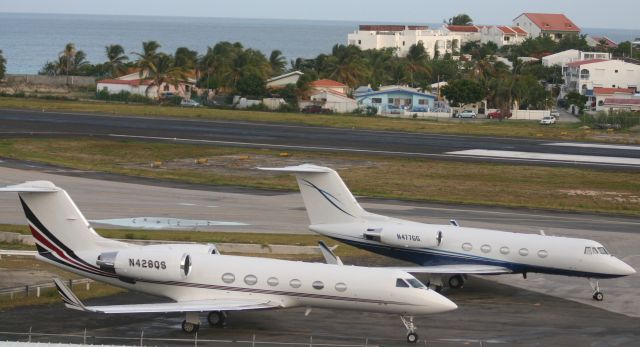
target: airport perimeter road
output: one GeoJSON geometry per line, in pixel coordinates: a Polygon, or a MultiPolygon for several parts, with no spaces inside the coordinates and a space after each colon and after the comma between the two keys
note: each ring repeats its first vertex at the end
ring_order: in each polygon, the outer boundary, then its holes
{"type": "MultiPolygon", "coordinates": [[[[474,278],[463,289],[443,293],[460,306],[457,310],[448,313],[415,318],[421,340],[417,347],[426,345],[442,347],[489,346],[637,346],[640,336],[640,318],[633,318],[601,310],[597,308],[474,278]]],[[[223,340],[213,343],[198,341],[198,346],[236,347],[250,346],[254,336],[258,346],[285,346],[289,343],[329,346],[336,345],[401,346],[417,346],[405,343],[405,329],[398,316],[394,315],[315,309],[306,317],[304,307],[290,310],[271,310],[229,313],[228,325],[222,329],[208,327],[204,313],[201,318],[203,324],[197,335],[200,340],[223,340]]],[[[32,336],[31,341],[82,343],[86,328],[86,341],[91,344],[140,345],[141,332],[143,332],[143,344],[149,346],[195,346],[194,342],[181,342],[169,339],[189,339],[194,337],[181,332],[180,325],[185,316],[179,314],[161,315],[111,315],[84,313],[64,308],[61,303],[47,306],[28,307],[0,312],[0,341],[26,341],[29,337],[9,334],[3,332],[40,333],[73,334],[77,337],[32,336]],[[93,336],[113,337],[109,339],[98,339],[93,336]]],[[[156,302],[160,300],[137,292],[88,301],[91,305],[134,304],[156,302]]]]}
{"type": "Polygon", "coordinates": [[[6,136],[23,134],[48,136],[55,135],[98,135],[116,139],[133,139],[214,145],[272,148],[287,150],[312,150],[442,159],[507,162],[546,165],[566,165],[639,170],[640,166],[640,146],[623,146],[603,144],[544,141],[532,139],[447,135],[329,128],[278,124],[162,118],[47,112],[24,110],[0,109],[0,133],[6,136]]]}

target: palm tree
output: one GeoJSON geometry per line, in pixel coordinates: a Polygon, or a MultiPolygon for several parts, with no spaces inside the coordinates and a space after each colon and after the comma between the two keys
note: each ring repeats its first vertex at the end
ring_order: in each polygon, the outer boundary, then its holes
{"type": "Polygon", "coordinates": [[[68,76],[72,68],[72,64],[77,53],[77,51],[74,43],[67,43],[63,51],[59,53],[59,68],[62,72],[68,76]]]}
{"type": "Polygon", "coordinates": [[[392,80],[391,73],[392,62],[394,58],[394,49],[390,48],[375,50],[369,50],[365,51],[367,62],[370,68],[369,82],[374,86],[378,86],[386,84],[392,80]]]}
{"type": "Polygon", "coordinates": [[[140,69],[140,76],[143,77],[151,70],[156,69],[155,64],[158,57],[160,53],[156,52],[161,46],[157,42],[152,40],[153,41],[147,41],[142,43],[143,51],[142,53],[132,52],[132,54],[138,56],[137,65],[140,69]]]}
{"type": "Polygon", "coordinates": [[[411,46],[405,58],[406,62],[406,69],[408,73],[408,81],[410,85],[415,87],[417,78],[423,81],[429,79],[431,72],[431,68],[426,64],[429,58],[423,45],[420,42],[419,44],[411,46]]]}
{"type": "Polygon", "coordinates": [[[6,59],[4,58],[2,50],[0,50],[0,79],[1,81],[4,77],[6,72],[6,59]]]}
{"type": "Polygon", "coordinates": [[[123,75],[126,71],[126,62],[128,61],[128,57],[124,54],[124,50],[122,46],[118,44],[113,44],[105,47],[105,52],[107,59],[105,63],[105,67],[108,71],[111,77],[117,77],[123,75]]]}
{"type": "Polygon", "coordinates": [[[273,75],[279,75],[283,73],[285,69],[287,63],[285,58],[280,50],[273,50],[270,55],[269,57],[269,61],[273,75]]]}
{"type": "Polygon", "coordinates": [[[151,81],[146,90],[147,95],[151,88],[156,87],[157,98],[160,98],[162,86],[167,84],[175,86],[177,88],[180,83],[186,79],[185,70],[184,68],[175,66],[175,61],[172,56],[162,53],[158,53],[155,57],[153,63],[149,65],[150,67],[147,73],[146,79],[151,81]]]}
{"type": "Polygon", "coordinates": [[[362,51],[359,47],[352,45],[347,46],[341,45],[335,45],[333,48],[332,55],[327,58],[321,73],[327,77],[335,79],[340,82],[344,83],[350,87],[354,88],[369,75],[369,70],[367,62],[362,53],[362,51]]]}
{"type": "Polygon", "coordinates": [[[177,67],[181,67],[187,70],[192,70],[196,68],[198,57],[197,59],[198,53],[195,51],[189,49],[185,47],[178,47],[174,55],[175,59],[175,63],[174,63],[177,67]]]}

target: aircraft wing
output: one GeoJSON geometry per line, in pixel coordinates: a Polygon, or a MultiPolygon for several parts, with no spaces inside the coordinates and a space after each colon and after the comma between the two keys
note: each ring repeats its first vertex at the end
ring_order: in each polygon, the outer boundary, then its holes
{"type": "Polygon", "coordinates": [[[119,305],[95,306],[85,306],[65,284],[59,279],[53,279],[58,291],[62,297],[66,307],[80,311],[104,313],[110,314],[125,313],[156,313],[179,312],[231,311],[267,309],[280,308],[280,304],[266,300],[226,299],[220,299],[200,300],[176,302],[147,304],[119,305]]]}
{"type": "Polygon", "coordinates": [[[513,271],[505,267],[489,265],[438,265],[434,266],[406,267],[393,267],[396,269],[411,273],[438,274],[477,274],[492,275],[513,273],[511,272],[513,271]]]}

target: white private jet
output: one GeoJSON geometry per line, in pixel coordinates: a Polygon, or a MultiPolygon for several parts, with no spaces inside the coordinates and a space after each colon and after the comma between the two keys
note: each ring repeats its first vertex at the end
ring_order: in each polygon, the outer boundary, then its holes
{"type": "Polygon", "coordinates": [[[481,274],[490,275],[516,273],[522,274],[526,278],[526,273],[542,273],[589,278],[594,291],[593,298],[601,302],[604,296],[598,285],[598,279],[628,276],[636,272],[632,267],[610,254],[603,245],[592,240],[508,232],[484,229],[462,227],[453,219],[450,225],[425,224],[369,213],[360,206],[338,174],[330,168],[307,164],[298,166],[279,168],[259,168],[264,170],[295,173],[311,224],[310,230],[348,244],[380,254],[415,263],[422,267],[402,269],[412,273],[428,273],[436,276],[432,282],[438,289],[446,284],[454,288],[462,288],[467,274],[481,274]]]}
{"type": "Polygon", "coordinates": [[[199,313],[209,311],[208,320],[212,326],[224,325],[227,311],[307,307],[306,315],[313,307],[399,314],[408,331],[407,340],[415,343],[418,338],[412,316],[450,311],[457,307],[453,302],[426,287],[413,276],[401,270],[363,267],[222,255],[218,253],[213,245],[169,244],[141,246],[104,238],[96,233],[66,192],[49,181],[36,181],[0,188],[0,192],[17,192],[39,251],[36,258],[76,274],[116,286],[172,299],[175,302],[131,305],[86,306],[59,280],[54,280],[67,307],[77,310],[111,314],[184,312],[186,316],[181,328],[186,332],[196,332],[200,327],[199,313]]]}

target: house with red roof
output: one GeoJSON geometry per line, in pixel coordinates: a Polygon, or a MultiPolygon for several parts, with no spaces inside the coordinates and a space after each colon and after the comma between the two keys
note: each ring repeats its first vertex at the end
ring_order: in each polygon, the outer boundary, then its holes
{"type": "Polygon", "coordinates": [[[187,73],[185,81],[181,82],[176,85],[165,83],[159,86],[160,92],[158,94],[158,86],[153,85],[152,80],[148,78],[146,73],[140,74],[140,70],[137,69],[131,73],[114,79],[105,79],[97,81],[96,92],[106,92],[110,94],[117,94],[123,92],[145,96],[151,98],[176,96],[180,96],[184,98],[190,98],[191,94],[195,89],[196,79],[195,72],[187,73]]]}
{"type": "Polygon", "coordinates": [[[495,42],[499,47],[507,45],[515,45],[520,44],[530,35],[523,28],[514,26],[493,25],[495,26],[484,26],[481,31],[481,43],[495,42]]]}
{"type": "Polygon", "coordinates": [[[528,32],[530,36],[534,38],[542,36],[548,36],[557,41],[568,35],[578,35],[581,31],[579,27],[563,14],[533,13],[524,13],[513,19],[513,26],[519,27],[528,32]]]}
{"type": "Polygon", "coordinates": [[[324,91],[329,90],[343,95],[347,95],[349,88],[348,86],[340,82],[328,79],[320,79],[309,83],[309,87],[314,91],[312,92],[319,91],[324,91]]]}
{"type": "Polygon", "coordinates": [[[609,38],[605,36],[595,36],[587,35],[586,38],[587,44],[591,47],[596,47],[602,49],[614,49],[618,47],[618,44],[609,38]]]}
{"type": "Polygon", "coordinates": [[[450,25],[444,24],[441,29],[445,34],[452,35],[456,35],[460,37],[460,46],[461,46],[468,42],[481,40],[481,32],[482,26],[470,25],[450,25]]]}
{"type": "Polygon", "coordinates": [[[593,87],[593,100],[596,111],[605,111],[609,109],[605,105],[605,101],[608,100],[630,99],[634,98],[635,92],[634,88],[615,88],[597,87],[593,87]]]}
{"type": "Polygon", "coordinates": [[[591,60],[585,60],[575,61],[567,64],[567,68],[564,75],[565,82],[564,89],[565,92],[576,91],[583,95],[589,96],[594,107],[596,106],[596,101],[594,93],[595,88],[615,88],[632,89],[634,93],[638,91],[640,87],[640,65],[638,65],[619,60],[589,59],[591,60]]]}

